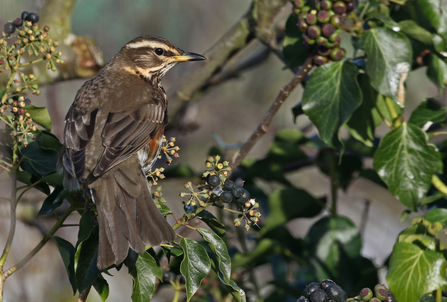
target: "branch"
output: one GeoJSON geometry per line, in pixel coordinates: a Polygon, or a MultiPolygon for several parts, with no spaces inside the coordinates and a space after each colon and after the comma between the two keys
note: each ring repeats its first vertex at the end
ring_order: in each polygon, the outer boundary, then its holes
{"type": "Polygon", "coordinates": [[[3,273],[3,267],[5,263],[11,247],[15,232],[16,226],[16,212],[17,202],[16,198],[17,194],[16,186],[17,178],[17,170],[15,170],[11,175],[11,188],[10,211],[10,228],[6,243],[2,254],[0,260],[0,273],[3,273]]]}
{"type": "Polygon", "coordinates": [[[172,104],[170,110],[173,116],[177,116],[187,102],[192,101],[198,94],[198,93],[206,88],[211,77],[226,64],[229,59],[256,37],[264,43],[267,43],[275,39],[274,31],[272,25],[275,17],[281,9],[287,2],[287,0],[259,0],[253,2],[248,12],[221,38],[208,50],[203,55],[207,58],[206,62],[197,65],[180,79],[177,86],[169,96],[170,103],[172,104]]]}
{"type": "Polygon", "coordinates": [[[241,148],[234,156],[230,165],[233,169],[238,166],[251,150],[256,143],[264,134],[268,132],[269,126],[274,116],[292,91],[303,79],[313,68],[312,63],[312,59],[310,56],[305,62],[299,73],[297,73],[290,83],[283,87],[280,91],[277,97],[265,115],[255,131],[241,148]]]}

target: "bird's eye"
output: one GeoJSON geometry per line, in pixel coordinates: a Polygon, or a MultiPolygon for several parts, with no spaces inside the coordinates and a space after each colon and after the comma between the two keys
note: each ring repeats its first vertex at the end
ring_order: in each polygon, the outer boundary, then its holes
{"type": "Polygon", "coordinates": [[[155,53],[160,56],[161,55],[163,54],[164,50],[161,48],[155,48],[155,53]]]}

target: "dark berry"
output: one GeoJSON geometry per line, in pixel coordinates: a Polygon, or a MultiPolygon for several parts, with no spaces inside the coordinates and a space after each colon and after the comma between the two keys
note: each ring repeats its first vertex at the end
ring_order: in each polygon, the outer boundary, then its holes
{"type": "Polygon", "coordinates": [[[31,104],[31,100],[29,98],[25,98],[24,102],[26,106],[30,105],[31,104]]]}
{"type": "Polygon", "coordinates": [[[327,38],[321,36],[316,39],[316,43],[321,46],[325,46],[328,42],[327,38]]]}
{"type": "Polygon", "coordinates": [[[327,47],[323,46],[320,46],[318,49],[318,53],[322,56],[328,56],[330,53],[331,49],[327,47]]]}
{"type": "Polygon", "coordinates": [[[335,61],[339,61],[344,58],[344,54],[342,50],[340,48],[336,47],[331,50],[330,55],[331,59],[333,59],[335,61]]]}
{"type": "Polygon", "coordinates": [[[242,187],[244,185],[244,181],[240,178],[239,178],[235,180],[234,185],[237,186],[242,187]]]}
{"type": "Polygon", "coordinates": [[[355,9],[356,5],[356,4],[355,0],[351,1],[346,3],[346,11],[349,12],[353,11],[355,9]]]}
{"type": "Polygon", "coordinates": [[[21,27],[23,24],[23,20],[20,18],[16,18],[13,22],[16,27],[21,27]]]}
{"type": "Polygon", "coordinates": [[[369,288],[363,288],[360,292],[360,296],[363,301],[367,301],[371,300],[372,296],[373,298],[373,293],[371,289],[369,288]]]}
{"type": "Polygon", "coordinates": [[[312,282],[305,287],[304,292],[305,297],[309,298],[310,296],[315,290],[320,289],[320,284],[317,282],[312,282]]]}
{"type": "Polygon", "coordinates": [[[16,28],[15,29],[15,25],[11,22],[7,22],[4,26],[4,33],[8,35],[12,34],[14,33],[16,28]]]}
{"type": "Polygon", "coordinates": [[[328,12],[326,10],[322,10],[318,12],[317,16],[318,22],[322,23],[326,23],[329,22],[330,18],[328,12]]]}
{"type": "Polygon", "coordinates": [[[311,27],[310,25],[307,31],[307,36],[311,39],[316,39],[320,36],[321,32],[320,26],[316,25],[312,25],[311,27]]]}
{"type": "Polygon", "coordinates": [[[188,214],[194,212],[197,208],[197,206],[189,205],[184,205],[184,210],[186,214],[188,214]]]}
{"type": "Polygon", "coordinates": [[[335,283],[335,282],[329,279],[326,279],[320,282],[320,287],[324,290],[330,286],[328,285],[334,285],[335,283]]]}
{"type": "Polygon", "coordinates": [[[231,191],[234,187],[235,185],[234,181],[230,180],[226,180],[224,184],[223,189],[227,191],[231,191]]]}
{"type": "Polygon", "coordinates": [[[317,55],[313,57],[313,61],[316,66],[320,66],[328,62],[328,58],[323,56],[317,55]]]}
{"type": "Polygon", "coordinates": [[[220,196],[221,201],[225,203],[230,203],[233,199],[233,194],[229,191],[224,191],[220,196]]]}
{"type": "Polygon", "coordinates": [[[324,1],[320,1],[320,6],[322,10],[330,10],[332,8],[332,4],[331,2],[327,0],[322,0],[324,1]]]}
{"type": "Polygon", "coordinates": [[[21,116],[22,115],[25,113],[25,109],[21,108],[21,110],[20,108],[18,112],[21,116]]]}
{"type": "Polygon", "coordinates": [[[237,203],[238,202],[242,204],[248,201],[250,197],[250,193],[245,189],[243,189],[243,193],[242,196],[237,199],[237,203]]]}
{"type": "Polygon", "coordinates": [[[335,28],[331,23],[327,23],[322,25],[321,30],[322,34],[326,37],[328,37],[332,36],[335,32],[335,28]]]}
{"type": "Polygon", "coordinates": [[[306,17],[306,20],[307,24],[312,25],[316,24],[317,20],[317,19],[316,15],[312,14],[308,14],[306,17]]]}
{"type": "Polygon", "coordinates": [[[308,302],[309,301],[306,297],[302,296],[295,302],[308,302]]]}
{"type": "Polygon", "coordinates": [[[235,186],[232,191],[232,193],[235,198],[239,198],[244,194],[244,190],[243,188],[239,186],[235,186]]]}
{"type": "Polygon", "coordinates": [[[310,301],[313,302],[326,302],[328,298],[328,297],[325,291],[321,289],[316,289],[315,292],[314,290],[310,296],[310,301]]]}
{"type": "Polygon", "coordinates": [[[300,30],[300,31],[305,32],[306,32],[309,26],[308,25],[305,20],[306,19],[299,19],[298,26],[300,30]]]}
{"type": "Polygon", "coordinates": [[[334,300],[337,302],[341,302],[347,299],[347,295],[345,291],[339,286],[335,284],[334,284],[327,286],[326,290],[325,290],[329,298],[334,300]]]}
{"type": "Polygon", "coordinates": [[[215,175],[210,175],[208,179],[208,184],[211,186],[215,187],[220,185],[220,180],[219,176],[215,175]]]}
{"type": "Polygon", "coordinates": [[[163,275],[163,282],[167,282],[174,281],[176,276],[172,271],[167,271],[169,272],[164,272],[163,275]]]}
{"type": "Polygon", "coordinates": [[[21,15],[21,18],[24,22],[29,14],[29,12],[23,11],[21,15]]]}
{"type": "Polygon", "coordinates": [[[48,32],[50,29],[51,28],[47,25],[45,25],[43,29],[45,31],[43,32],[48,32]]]}
{"type": "Polygon", "coordinates": [[[346,11],[346,4],[342,1],[337,1],[333,6],[333,11],[337,14],[341,15],[345,13],[346,11]]]}
{"type": "Polygon", "coordinates": [[[37,14],[33,13],[29,13],[26,17],[26,21],[29,21],[34,24],[38,22],[39,20],[39,16],[37,14]]]}
{"type": "Polygon", "coordinates": [[[342,24],[342,17],[339,15],[335,15],[331,17],[330,21],[332,25],[334,25],[335,28],[339,28],[342,24]]]}

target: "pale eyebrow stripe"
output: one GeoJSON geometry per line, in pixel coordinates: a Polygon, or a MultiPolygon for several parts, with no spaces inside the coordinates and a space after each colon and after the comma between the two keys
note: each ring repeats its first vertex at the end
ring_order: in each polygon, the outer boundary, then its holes
{"type": "Polygon", "coordinates": [[[137,41],[139,42],[134,42],[127,45],[128,48],[139,48],[143,47],[158,48],[156,47],[164,48],[165,45],[158,42],[152,41],[137,41]]]}

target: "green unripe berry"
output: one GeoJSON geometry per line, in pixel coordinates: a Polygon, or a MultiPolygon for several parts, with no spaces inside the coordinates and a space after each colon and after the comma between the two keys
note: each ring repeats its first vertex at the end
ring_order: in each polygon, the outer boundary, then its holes
{"type": "Polygon", "coordinates": [[[321,30],[319,26],[317,25],[310,25],[307,31],[307,36],[311,39],[317,39],[321,34],[321,30]]]}
{"type": "Polygon", "coordinates": [[[322,10],[318,12],[317,17],[318,22],[322,23],[326,23],[330,21],[331,18],[326,10],[322,10]]]}
{"type": "Polygon", "coordinates": [[[318,44],[320,46],[326,46],[326,45],[328,42],[327,38],[321,36],[316,39],[316,44],[318,44]]]}
{"type": "Polygon", "coordinates": [[[370,288],[363,288],[360,292],[360,296],[363,301],[367,301],[371,300],[373,296],[373,292],[372,291],[370,288]]]}
{"type": "Polygon", "coordinates": [[[332,49],[330,53],[330,58],[335,61],[339,61],[343,59],[344,57],[343,53],[340,48],[336,47],[332,49]]]}
{"type": "Polygon", "coordinates": [[[377,298],[375,297],[371,299],[370,302],[382,302],[377,298]]]}
{"type": "Polygon", "coordinates": [[[336,28],[340,28],[342,24],[343,20],[342,22],[342,17],[339,15],[333,15],[330,20],[330,23],[336,28]]]}
{"type": "Polygon", "coordinates": [[[340,37],[338,33],[336,31],[335,33],[328,38],[328,39],[330,42],[339,43],[340,41],[340,37]]]}
{"type": "Polygon", "coordinates": [[[306,6],[301,7],[301,11],[305,13],[309,13],[311,9],[310,6],[304,5],[306,6]]]}
{"type": "Polygon", "coordinates": [[[315,14],[310,13],[310,15],[309,13],[306,17],[306,21],[308,23],[306,24],[313,25],[317,23],[317,18],[315,14]]]}
{"type": "Polygon", "coordinates": [[[322,0],[321,2],[320,0],[320,6],[322,10],[330,10],[332,7],[332,3],[330,1],[326,0],[322,0]]]}
{"type": "Polygon", "coordinates": [[[302,8],[304,6],[305,2],[302,0],[295,0],[294,2],[294,6],[297,8],[302,8]]]}
{"type": "Polygon", "coordinates": [[[381,301],[382,301],[386,300],[388,297],[388,293],[387,289],[384,285],[380,284],[377,284],[374,289],[375,297],[381,301]]]}

